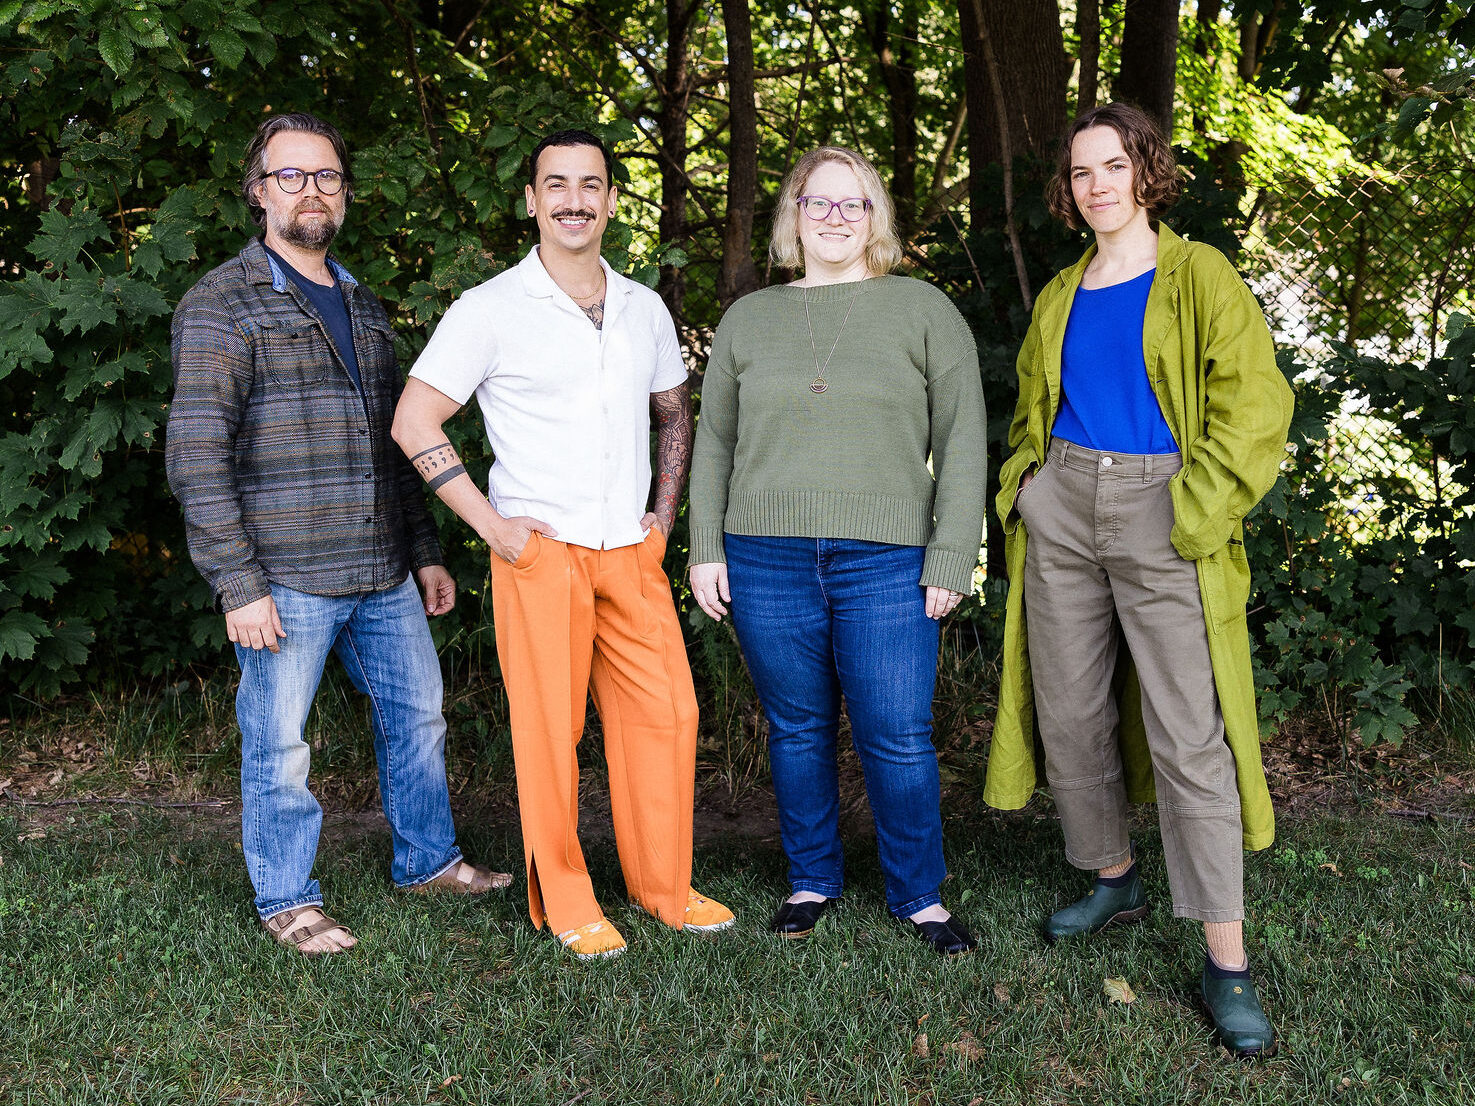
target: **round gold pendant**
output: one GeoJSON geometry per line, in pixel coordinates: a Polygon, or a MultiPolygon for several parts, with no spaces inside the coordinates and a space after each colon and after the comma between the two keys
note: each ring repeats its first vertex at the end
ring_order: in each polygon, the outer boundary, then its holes
{"type": "Polygon", "coordinates": [[[817,378],[809,385],[809,389],[816,394],[821,394],[827,391],[828,383],[821,378],[817,378]]]}

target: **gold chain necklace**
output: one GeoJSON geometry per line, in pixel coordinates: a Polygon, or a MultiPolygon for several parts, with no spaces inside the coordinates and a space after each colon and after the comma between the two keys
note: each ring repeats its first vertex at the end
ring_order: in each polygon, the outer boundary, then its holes
{"type": "Polygon", "coordinates": [[[816,376],[809,385],[811,393],[822,394],[829,388],[824,375],[834,354],[854,304],[860,292],[858,287],[850,298],[844,318],[823,366],[819,362],[809,307],[810,303],[806,288],[804,298],[806,321],[811,341],[812,354],[816,370],[816,376]]]}
{"type": "Polygon", "coordinates": [[[581,307],[585,306],[585,301],[591,301],[600,298],[605,294],[607,280],[601,267],[599,284],[594,292],[580,296],[566,290],[566,294],[577,304],[581,307]]]}

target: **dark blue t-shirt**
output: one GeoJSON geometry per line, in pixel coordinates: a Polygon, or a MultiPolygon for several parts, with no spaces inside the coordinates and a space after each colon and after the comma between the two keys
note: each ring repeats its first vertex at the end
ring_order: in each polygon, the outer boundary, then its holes
{"type": "Polygon", "coordinates": [[[1180,452],[1148,380],[1143,350],[1143,330],[1146,306],[1155,270],[1151,270],[1133,279],[1098,289],[1077,289],[1062,344],[1062,403],[1053,428],[1053,436],[1096,450],[1135,454],[1171,454],[1180,452]]]}
{"type": "Polygon", "coordinates": [[[332,285],[320,285],[303,276],[276,252],[266,247],[268,253],[281,267],[283,271],[309,299],[323,320],[332,343],[339,353],[356,387],[362,392],[359,368],[353,343],[350,318],[336,274],[332,285]]]}

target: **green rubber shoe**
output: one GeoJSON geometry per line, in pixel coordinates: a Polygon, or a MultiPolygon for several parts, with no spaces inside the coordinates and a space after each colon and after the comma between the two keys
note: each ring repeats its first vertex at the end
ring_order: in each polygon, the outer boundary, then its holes
{"type": "Polygon", "coordinates": [[[1111,925],[1136,923],[1146,916],[1149,908],[1141,878],[1134,865],[1131,881],[1121,886],[1109,886],[1097,881],[1085,897],[1049,916],[1043,924],[1043,934],[1046,941],[1052,944],[1063,938],[1093,934],[1111,925]]]}
{"type": "Polygon", "coordinates": [[[1274,1031],[1260,1004],[1252,981],[1247,978],[1218,978],[1210,974],[1207,959],[1201,979],[1201,992],[1211,1020],[1216,1038],[1238,1059],[1267,1058],[1275,1054],[1277,1047],[1274,1031]]]}

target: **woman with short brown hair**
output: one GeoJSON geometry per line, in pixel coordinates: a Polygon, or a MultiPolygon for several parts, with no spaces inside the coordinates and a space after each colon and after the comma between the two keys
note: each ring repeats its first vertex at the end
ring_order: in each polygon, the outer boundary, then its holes
{"type": "Polygon", "coordinates": [[[1255,993],[1243,944],[1243,848],[1263,849],[1273,840],[1273,815],[1261,765],[1245,609],[1249,583],[1241,520],[1276,480],[1293,403],[1259,305],[1224,256],[1206,245],[1184,241],[1159,221],[1180,190],[1170,146],[1146,115],[1131,106],[1110,103],[1083,114],[1070,129],[1048,197],[1052,211],[1072,226],[1088,225],[1095,243],[1042,291],[1017,364],[1020,390],[998,497],[1011,587],[1006,606],[1005,659],[984,797],[997,808],[1023,807],[1035,789],[1034,732],[1037,728],[1070,864],[1097,873],[1088,895],[1047,917],[1043,931],[1050,942],[1140,920],[1149,907],[1127,831],[1127,801],[1156,799],[1174,914],[1203,922],[1208,949],[1200,984],[1218,1036],[1236,1056],[1270,1055],[1275,1036],[1255,993]]]}

